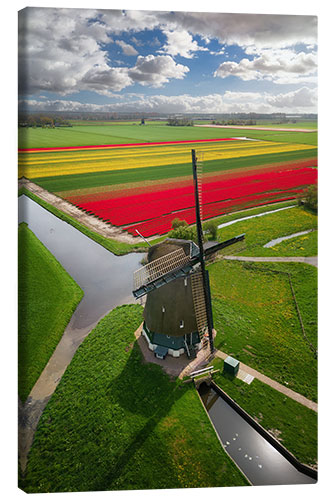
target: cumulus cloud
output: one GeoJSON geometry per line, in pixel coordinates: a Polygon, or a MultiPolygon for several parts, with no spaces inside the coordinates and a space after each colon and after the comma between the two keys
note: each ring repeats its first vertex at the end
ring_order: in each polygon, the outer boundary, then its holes
{"type": "Polygon", "coordinates": [[[123,30],[139,31],[143,29],[154,29],[158,27],[169,30],[185,30],[193,34],[197,34],[208,43],[209,40],[216,38],[223,44],[236,44],[244,47],[254,45],[259,48],[272,47],[279,48],[292,46],[298,43],[311,44],[317,44],[317,16],[256,14],[239,14],[192,12],[125,11],[111,11],[101,11],[101,19],[107,24],[113,26],[113,31],[119,33],[123,30]]]}
{"type": "Polygon", "coordinates": [[[279,94],[274,96],[267,96],[267,102],[272,106],[283,109],[299,109],[316,108],[317,104],[317,93],[316,89],[310,89],[306,87],[303,87],[294,91],[283,94],[279,94]]]}
{"type": "Polygon", "coordinates": [[[133,56],[138,55],[138,51],[132,46],[121,40],[116,40],[115,43],[120,46],[124,54],[128,56],[133,56]]]}
{"type": "Polygon", "coordinates": [[[304,16],[282,15],[207,13],[190,13],[178,12],[173,15],[168,17],[168,22],[173,23],[175,27],[181,27],[193,33],[199,34],[203,37],[218,39],[223,44],[235,44],[244,47],[255,45],[258,49],[270,47],[279,48],[292,46],[298,43],[311,44],[317,44],[317,20],[316,16],[304,16]]]}
{"type": "Polygon", "coordinates": [[[156,95],[148,96],[133,94],[125,96],[111,104],[101,104],[81,103],[77,101],[61,100],[21,100],[19,105],[32,111],[67,111],[134,112],[175,113],[242,113],[254,112],[261,113],[287,112],[292,113],[317,113],[317,100],[315,90],[304,87],[295,91],[277,95],[255,92],[236,92],[228,91],[223,94],[212,94],[201,96],[194,96],[187,94],[175,96],[156,95]]]}
{"type": "Polygon", "coordinates": [[[160,87],[171,79],[182,79],[189,70],[189,67],[176,63],[170,56],[166,55],[165,56],[161,55],[157,56],[149,55],[147,57],[139,56],[134,67],[129,69],[128,74],[131,79],[135,82],[137,82],[143,85],[150,85],[153,87],[160,87]]]}
{"type": "MultiPolygon", "coordinates": [[[[173,78],[179,79],[184,78],[189,69],[185,66],[178,64],[168,55],[149,55],[145,57],[139,56],[134,66],[130,68],[116,66],[117,61],[110,61],[108,53],[104,48],[106,43],[112,42],[110,35],[114,30],[112,26],[106,24],[107,15],[96,11],[75,10],[75,17],[72,10],[64,9],[50,9],[30,8],[20,12],[19,69],[19,94],[33,94],[42,91],[54,92],[62,95],[66,95],[84,90],[89,90],[105,95],[119,91],[137,82],[144,86],[148,85],[159,87],[173,78]]],[[[116,41],[126,55],[138,55],[137,50],[132,46],[122,41],[116,41]]],[[[149,15],[132,13],[131,20],[136,19],[148,23],[149,15]]],[[[112,10],[113,22],[118,17],[119,23],[124,16],[120,13],[116,14],[112,10]]]]}
{"type": "Polygon", "coordinates": [[[187,31],[183,30],[177,30],[173,31],[167,30],[162,31],[167,38],[167,43],[162,47],[161,51],[169,54],[173,56],[179,55],[185,58],[193,58],[197,51],[208,51],[208,48],[203,47],[198,45],[198,44],[187,31]]]}
{"type": "Polygon", "coordinates": [[[261,80],[265,79],[273,81],[276,83],[295,83],[314,80],[317,68],[317,58],[314,52],[309,53],[301,52],[297,53],[289,49],[278,49],[274,50],[265,48],[259,56],[255,56],[252,60],[244,57],[239,63],[231,61],[226,61],[221,64],[213,75],[224,79],[229,76],[236,76],[245,81],[254,80],[261,80]]]}
{"type": "MultiPolygon", "coordinates": [[[[216,71],[215,76],[223,78],[234,75],[244,80],[270,80],[276,83],[297,83],[308,84],[315,81],[316,61],[314,49],[317,35],[317,20],[315,16],[296,16],[169,12],[74,9],[29,8],[19,12],[19,95],[37,94],[44,91],[67,95],[86,90],[109,96],[136,83],[157,88],[172,80],[185,78],[190,69],[186,66],[175,62],[178,56],[192,59],[199,51],[208,50],[204,45],[217,38],[221,45],[236,44],[242,47],[248,55],[239,62],[223,62],[216,71]],[[154,30],[158,28],[166,36],[166,42],[157,54],[152,50],[153,54],[141,56],[137,49],[142,43],[135,35],[143,30],[154,30]],[[130,40],[136,47],[122,40],[115,41],[126,55],[139,56],[130,68],[111,59],[107,49],[114,37],[120,38],[123,32],[132,35],[130,40]],[[307,44],[307,50],[298,54],[290,48],[298,43],[307,44]],[[196,42],[194,36],[200,36],[202,41],[196,42]]],[[[160,43],[156,38],[154,43],[160,43]]]]}

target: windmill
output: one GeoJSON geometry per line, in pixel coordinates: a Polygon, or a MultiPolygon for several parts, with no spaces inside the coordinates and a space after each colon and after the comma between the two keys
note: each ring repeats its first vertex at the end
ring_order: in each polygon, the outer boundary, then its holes
{"type": "Polygon", "coordinates": [[[201,219],[201,184],[198,180],[197,154],[192,149],[192,164],[194,185],[197,234],[198,244],[190,240],[167,238],[162,242],[149,247],[148,254],[148,263],[134,273],[133,295],[136,299],[146,296],[146,301],[143,314],[144,320],[142,333],[146,338],[149,348],[154,351],[156,357],[164,359],[167,354],[177,357],[184,353],[191,359],[195,357],[198,349],[209,346],[211,355],[214,351],[213,334],[213,320],[208,272],[205,267],[205,260],[220,250],[243,240],[246,235],[243,234],[219,243],[215,242],[209,246],[203,244],[203,233],[201,219]]]}

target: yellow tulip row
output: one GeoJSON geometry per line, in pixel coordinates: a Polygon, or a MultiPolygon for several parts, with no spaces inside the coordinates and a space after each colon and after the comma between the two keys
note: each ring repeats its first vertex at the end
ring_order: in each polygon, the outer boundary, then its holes
{"type": "MultiPolygon", "coordinates": [[[[66,152],[62,151],[49,153],[40,152],[31,154],[25,153],[19,156],[19,177],[24,176],[29,178],[57,176],[84,173],[131,169],[187,163],[191,163],[190,144],[178,146],[153,146],[106,149],[86,151],[88,150],[66,152]]],[[[215,160],[294,151],[300,150],[311,149],[310,145],[281,143],[266,141],[232,141],[220,143],[195,144],[196,152],[203,152],[203,161],[215,160]]]]}

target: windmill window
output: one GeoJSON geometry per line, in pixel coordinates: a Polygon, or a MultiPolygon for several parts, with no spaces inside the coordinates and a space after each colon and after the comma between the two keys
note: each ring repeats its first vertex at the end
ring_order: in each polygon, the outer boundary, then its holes
{"type": "Polygon", "coordinates": [[[184,320],[181,320],[180,323],[180,328],[184,328],[184,320]]]}
{"type": "Polygon", "coordinates": [[[187,277],[185,277],[184,280],[184,286],[187,286],[187,277]]]}
{"type": "Polygon", "coordinates": [[[165,311],[165,307],[163,305],[162,307],[162,313],[166,312],[165,311]]]}

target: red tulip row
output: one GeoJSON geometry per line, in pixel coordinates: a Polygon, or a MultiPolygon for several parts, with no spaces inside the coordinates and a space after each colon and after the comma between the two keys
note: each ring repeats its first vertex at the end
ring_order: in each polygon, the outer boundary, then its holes
{"type": "MultiPolygon", "coordinates": [[[[248,203],[255,200],[275,198],[288,193],[294,193],[302,187],[317,182],[317,170],[310,168],[300,168],[291,170],[280,170],[271,172],[257,173],[249,172],[241,177],[231,177],[203,183],[202,201],[204,216],[211,217],[225,212],[217,211],[248,203]]],[[[156,225],[158,219],[163,218],[163,223],[167,224],[166,219],[178,217],[187,220],[191,224],[194,203],[193,183],[180,187],[175,187],[148,193],[144,193],[85,203],[77,203],[77,206],[114,225],[120,226],[154,220],[156,225]]],[[[166,231],[171,228],[171,222],[166,231]]]]}
{"type": "MultiPolygon", "coordinates": [[[[235,200],[230,200],[226,202],[219,202],[208,207],[204,205],[203,216],[203,220],[225,214],[236,209],[244,209],[258,206],[270,203],[289,200],[295,198],[295,195],[302,190],[292,190],[292,191],[270,194],[264,193],[260,195],[256,195],[235,200]]],[[[177,214],[169,214],[147,221],[122,228],[137,237],[136,229],[145,237],[164,234],[170,231],[172,222],[176,217],[187,222],[189,224],[195,223],[195,211],[194,207],[175,213],[177,214]]]]}
{"type": "MultiPolygon", "coordinates": [[[[124,198],[128,196],[132,196],[138,194],[144,195],[150,193],[184,187],[188,186],[193,187],[192,175],[187,178],[169,180],[165,182],[149,184],[140,183],[134,187],[129,185],[125,189],[122,185],[121,190],[116,188],[109,190],[101,190],[96,192],[75,194],[70,194],[64,197],[72,203],[82,207],[89,203],[106,201],[117,198],[124,198]]],[[[306,167],[317,167],[317,161],[313,159],[296,162],[292,162],[281,164],[264,165],[259,168],[252,168],[246,172],[251,175],[262,174],[266,172],[288,170],[294,170],[306,167]]],[[[232,178],[235,179],[244,177],[244,169],[226,171],[214,174],[209,174],[203,178],[203,184],[205,190],[205,184],[213,182],[222,181],[232,178]]]]}

